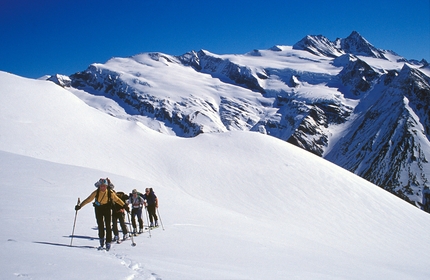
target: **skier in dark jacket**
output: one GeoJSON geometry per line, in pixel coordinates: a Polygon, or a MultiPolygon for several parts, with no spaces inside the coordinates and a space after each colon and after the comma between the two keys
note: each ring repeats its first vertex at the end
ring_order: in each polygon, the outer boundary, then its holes
{"type": "Polygon", "coordinates": [[[145,192],[146,193],[142,196],[145,201],[145,203],[144,204],[148,212],[150,221],[150,227],[158,227],[158,218],[156,214],[156,208],[158,208],[158,199],[154,192],[152,188],[146,188],[145,192]]]}
{"type": "MultiPolygon", "coordinates": [[[[119,204],[115,203],[112,210],[112,228],[114,235],[114,240],[118,242],[119,238],[118,221],[120,224],[123,235],[123,239],[124,241],[127,237],[128,231],[125,222],[125,211],[124,207],[120,206],[119,204]]],[[[125,203],[127,202],[126,201],[129,197],[125,193],[121,192],[116,192],[116,195],[125,203]]]]}

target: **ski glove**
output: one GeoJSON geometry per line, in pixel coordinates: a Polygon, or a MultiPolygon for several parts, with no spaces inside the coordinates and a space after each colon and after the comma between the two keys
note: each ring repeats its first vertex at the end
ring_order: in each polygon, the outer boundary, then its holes
{"type": "Polygon", "coordinates": [[[75,207],[75,211],[77,211],[81,209],[81,206],[80,205],[76,205],[75,207]]]}
{"type": "Polygon", "coordinates": [[[123,210],[124,208],[127,212],[131,212],[130,211],[128,204],[125,203],[123,207],[123,210]]]}

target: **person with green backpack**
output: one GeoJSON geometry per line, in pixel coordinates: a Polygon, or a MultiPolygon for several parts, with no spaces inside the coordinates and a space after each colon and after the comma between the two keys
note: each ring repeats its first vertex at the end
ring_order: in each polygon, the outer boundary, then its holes
{"type": "Polygon", "coordinates": [[[81,203],[75,206],[75,210],[77,211],[87,204],[94,200],[93,205],[95,209],[95,213],[98,229],[98,233],[100,244],[99,250],[104,249],[105,240],[106,242],[106,251],[110,250],[112,239],[111,216],[111,212],[113,203],[117,203],[127,211],[129,212],[128,205],[121,200],[115,193],[113,190],[114,186],[107,177],[106,179],[101,178],[100,180],[95,183],[97,189],[94,191],[81,203]],[[106,228],[106,241],[105,239],[105,227],[106,228]]]}
{"type": "MultiPolygon", "coordinates": [[[[118,221],[120,225],[123,235],[122,241],[126,240],[128,236],[128,231],[127,227],[125,223],[125,212],[124,207],[119,205],[120,204],[115,203],[113,206],[112,211],[112,228],[114,236],[114,240],[118,243],[122,242],[121,241],[119,237],[118,221]]],[[[117,196],[125,203],[130,198],[125,193],[120,191],[116,192],[114,191],[117,196]]]]}

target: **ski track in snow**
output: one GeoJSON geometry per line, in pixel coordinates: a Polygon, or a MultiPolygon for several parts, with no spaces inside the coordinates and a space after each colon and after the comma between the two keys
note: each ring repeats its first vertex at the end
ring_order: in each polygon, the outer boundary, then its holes
{"type": "Polygon", "coordinates": [[[157,273],[150,272],[144,268],[144,267],[141,263],[134,260],[133,260],[125,255],[114,253],[113,256],[120,260],[122,265],[133,271],[132,273],[133,274],[128,277],[125,279],[132,280],[136,279],[155,280],[161,280],[163,279],[159,277],[155,274],[157,273]]]}

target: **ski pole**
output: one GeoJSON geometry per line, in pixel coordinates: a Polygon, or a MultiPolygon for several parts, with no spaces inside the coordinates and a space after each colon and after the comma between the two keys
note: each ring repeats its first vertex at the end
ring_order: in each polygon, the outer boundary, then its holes
{"type": "Polygon", "coordinates": [[[149,222],[147,207],[145,205],[145,210],[144,210],[146,214],[148,229],[149,236],[151,239],[151,228],[149,222]]]}
{"type": "MultiPolygon", "coordinates": [[[[75,227],[76,223],[77,215],[78,210],[75,210],[75,214],[73,228],[71,236],[70,248],[72,245],[74,235],[75,227]]],[[[78,197],[77,205],[80,205],[80,198],[78,197]]]]}
{"type": "Polygon", "coordinates": [[[127,215],[129,223],[129,228],[130,232],[129,233],[131,238],[132,244],[131,244],[133,247],[136,246],[136,243],[134,243],[133,235],[131,229],[130,213],[128,212],[127,211],[127,215]]]}
{"type": "Polygon", "coordinates": [[[164,226],[162,222],[161,217],[157,206],[156,208],[157,212],[159,220],[160,220],[160,224],[161,224],[163,231],[164,229],[165,231],[164,226]]]}

